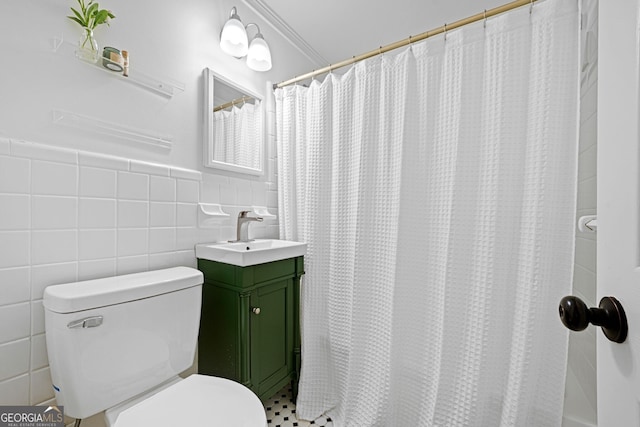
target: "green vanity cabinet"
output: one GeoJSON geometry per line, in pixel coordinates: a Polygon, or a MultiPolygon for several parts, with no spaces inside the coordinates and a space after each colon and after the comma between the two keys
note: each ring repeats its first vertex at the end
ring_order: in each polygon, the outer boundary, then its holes
{"type": "Polygon", "coordinates": [[[296,396],[300,362],[299,300],[300,278],[304,272],[303,256],[243,267],[198,258],[198,267],[204,274],[203,294],[198,351],[198,373],[233,379],[247,386],[263,400],[268,399],[290,381],[296,396]]]}

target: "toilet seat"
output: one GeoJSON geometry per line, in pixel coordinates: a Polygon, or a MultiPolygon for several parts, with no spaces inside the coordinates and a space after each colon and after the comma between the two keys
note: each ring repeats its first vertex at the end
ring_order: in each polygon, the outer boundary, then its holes
{"type": "Polygon", "coordinates": [[[116,419],[114,427],[173,427],[178,426],[201,427],[266,427],[267,423],[265,411],[259,398],[245,386],[230,380],[197,374],[193,374],[187,378],[172,385],[129,408],[121,412],[116,419]]]}

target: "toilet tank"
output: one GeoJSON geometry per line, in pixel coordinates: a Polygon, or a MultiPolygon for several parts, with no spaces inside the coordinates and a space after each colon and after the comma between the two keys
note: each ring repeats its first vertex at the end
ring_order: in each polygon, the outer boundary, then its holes
{"type": "Polygon", "coordinates": [[[192,366],[195,354],[199,325],[203,276],[200,271],[186,266],[46,287],[44,294],[46,341],[53,387],[59,405],[64,405],[66,414],[75,418],[85,418],[102,411],[150,389],[192,366]]]}

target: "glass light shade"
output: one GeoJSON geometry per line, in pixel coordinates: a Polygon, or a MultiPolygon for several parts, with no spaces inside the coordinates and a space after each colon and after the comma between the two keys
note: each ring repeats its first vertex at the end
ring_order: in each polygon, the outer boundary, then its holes
{"type": "Polygon", "coordinates": [[[268,45],[261,35],[260,33],[253,38],[249,47],[247,59],[247,65],[252,69],[256,71],[267,71],[272,68],[272,64],[270,50],[268,45]]]}
{"type": "Polygon", "coordinates": [[[242,57],[248,54],[248,39],[245,27],[236,15],[234,15],[226,22],[221,33],[220,46],[224,52],[235,57],[242,57]]]}

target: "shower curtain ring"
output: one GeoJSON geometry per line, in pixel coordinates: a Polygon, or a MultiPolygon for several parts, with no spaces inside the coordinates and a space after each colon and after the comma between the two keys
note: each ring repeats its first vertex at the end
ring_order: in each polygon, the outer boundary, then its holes
{"type": "Polygon", "coordinates": [[[445,22],[444,27],[444,41],[448,40],[447,39],[447,25],[445,22]]]}
{"type": "Polygon", "coordinates": [[[534,1],[535,0],[531,0],[530,3],[530,9],[529,13],[532,14],[533,7],[534,1]]]}
{"type": "Polygon", "coordinates": [[[484,28],[486,28],[487,18],[486,12],[487,12],[485,8],[484,11],[484,20],[483,24],[484,28]]]}

